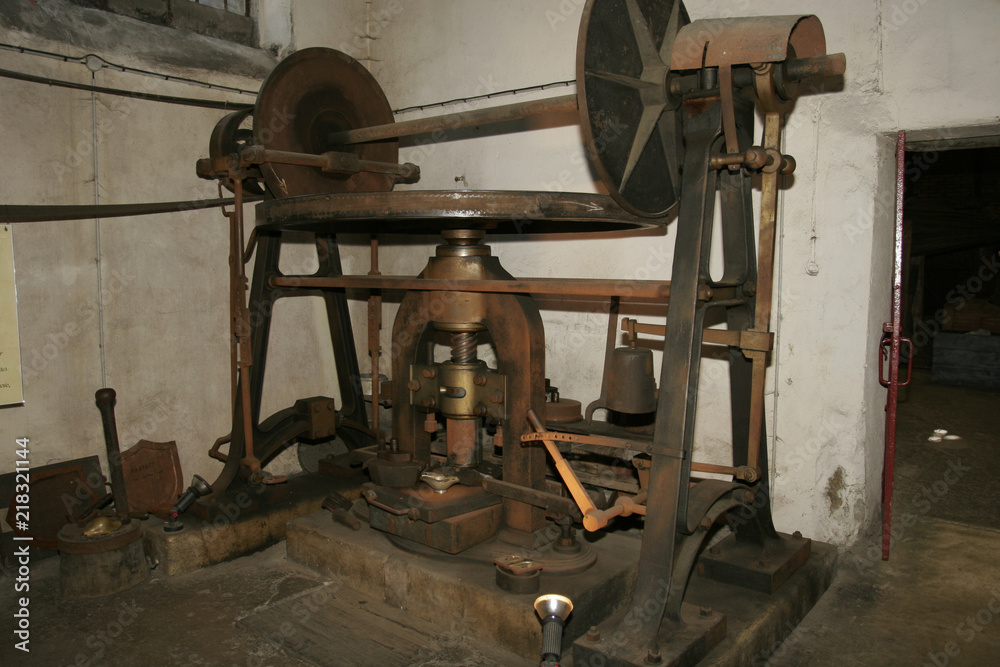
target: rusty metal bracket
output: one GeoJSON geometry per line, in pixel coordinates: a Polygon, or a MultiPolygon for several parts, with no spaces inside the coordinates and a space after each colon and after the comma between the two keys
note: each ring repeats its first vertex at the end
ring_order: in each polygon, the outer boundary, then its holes
{"type": "Polygon", "coordinates": [[[769,352],[773,350],[774,338],[773,332],[748,331],[739,331],[739,343],[738,347],[746,353],[750,351],[769,352]]]}
{"type": "Polygon", "coordinates": [[[302,436],[314,440],[332,438],[336,433],[338,418],[335,406],[335,399],[320,396],[296,401],[294,405],[294,409],[308,425],[308,431],[302,436]]]}

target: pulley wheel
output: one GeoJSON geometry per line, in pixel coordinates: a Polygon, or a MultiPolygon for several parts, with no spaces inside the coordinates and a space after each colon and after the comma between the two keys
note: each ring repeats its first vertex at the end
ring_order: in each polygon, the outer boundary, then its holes
{"type": "MultiPolygon", "coordinates": [[[[243,127],[253,111],[252,107],[228,114],[217,123],[210,137],[209,155],[213,159],[240,152],[245,148],[253,143],[253,131],[248,127],[243,127]]],[[[250,177],[243,180],[244,191],[255,194],[264,194],[264,188],[257,178],[250,177]]],[[[233,191],[233,187],[227,178],[220,179],[227,190],[233,191]]]]}
{"type": "Polygon", "coordinates": [[[681,0],[589,0],[583,11],[578,42],[577,65],[578,98],[584,142],[594,169],[611,196],[627,211],[643,217],[664,217],[679,200],[680,166],[684,160],[678,100],[669,95],[669,66],[675,37],[682,26],[690,22],[681,0]]]}
{"type": "MultiPolygon", "coordinates": [[[[353,152],[362,159],[386,162],[398,162],[398,139],[348,146],[332,145],[327,138],[333,132],[395,122],[388,100],[373,76],[356,60],[336,50],[317,47],[299,51],[280,62],[263,83],[254,112],[254,136],[256,143],[272,150],[317,154],[330,151],[353,152]]],[[[361,172],[351,175],[326,173],[315,167],[267,163],[261,167],[269,191],[278,197],[314,194],[392,190],[394,182],[391,175],[361,172]]]]}

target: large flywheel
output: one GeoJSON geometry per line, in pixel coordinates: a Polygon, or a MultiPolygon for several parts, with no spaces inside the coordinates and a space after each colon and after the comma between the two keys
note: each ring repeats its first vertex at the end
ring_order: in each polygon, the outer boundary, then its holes
{"type": "Polygon", "coordinates": [[[679,200],[679,166],[684,161],[678,110],[681,101],[670,96],[668,79],[674,40],[681,27],[690,22],[681,0],[589,0],[583,12],[578,43],[577,64],[578,101],[585,146],[594,169],[612,197],[625,209],[634,214],[646,217],[664,217],[679,200]]]}

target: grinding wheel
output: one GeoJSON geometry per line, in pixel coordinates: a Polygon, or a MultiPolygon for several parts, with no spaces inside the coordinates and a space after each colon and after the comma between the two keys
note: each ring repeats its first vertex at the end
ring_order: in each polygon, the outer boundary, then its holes
{"type": "MultiPolygon", "coordinates": [[[[329,151],[353,152],[361,159],[394,163],[398,161],[398,139],[348,146],[331,145],[328,138],[332,132],[395,122],[388,100],[375,79],[359,62],[339,51],[318,47],[301,50],[281,61],[265,80],[258,96],[254,113],[254,136],[256,143],[270,150],[317,154],[329,151]]],[[[267,163],[261,167],[269,191],[277,197],[313,194],[392,190],[394,181],[391,175],[364,172],[348,175],[328,173],[308,166],[267,163]]]]}
{"type": "Polygon", "coordinates": [[[664,217],[678,201],[680,180],[679,165],[683,163],[683,149],[678,100],[669,95],[668,75],[674,40],[680,28],[690,22],[681,0],[589,0],[583,11],[578,42],[577,67],[578,100],[584,141],[594,169],[611,196],[627,211],[643,217],[664,217]]]}

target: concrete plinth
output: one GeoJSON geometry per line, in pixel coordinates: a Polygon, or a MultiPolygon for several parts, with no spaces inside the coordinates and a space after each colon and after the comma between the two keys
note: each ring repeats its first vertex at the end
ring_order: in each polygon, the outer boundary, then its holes
{"type": "Polygon", "coordinates": [[[229,497],[220,501],[214,520],[204,520],[189,513],[180,517],[185,528],[178,532],[164,532],[164,520],[153,517],[144,521],[143,542],[146,553],[159,561],[159,568],[168,575],[178,575],[252,553],[284,539],[288,522],[298,517],[320,510],[323,498],[334,490],[348,497],[358,497],[358,488],[350,482],[314,475],[304,475],[289,479],[280,500],[268,503],[256,502],[252,490],[236,491],[229,497]]]}
{"type": "MultiPolygon", "coordinates": [[[[681,665],[702,664],[714,667],[741,667],[766,663],[777,647],[795,628],[828,588],[836,570],[837,552],[834,546],[813,541],[811,545],[811,556],[772,593],[764,593],[745,587],[714,581],[697,573],[692,574],[685,597],[685,602],[708,618],[722,614],[725,618],[725,638],[706,653],[706,646],[691,646],[697,642],[690,636],[672,629],[666,622],[661,628],[659,638],[662,667],[676,667],[681,665]]],[[[585,637],[577,640],[574,647],[575,664],[585,665],[598,664],[619,667],[646,666],[644,646],[628,635],[629,624],[619,625],[620,618],[613,618],[599,625],[598,641],[590,641],[585,637]]]]}
{"type": "MultiPolygon", "coordinates": [[[[442,554],[440,558],[421,556],[402,550],[390,543],[386,535],[365,525],[358,532],[333,522],[328,512],[320,512],[291,521],[287,529],[287,553],[289,559],[327,574],[337,583],[437,624],[441,632],[456,630],[526,658],[538,660],[541,643],[541,626],[532,607],[536,594],[516,594],[503,591],[496,586],[494,565],[442,554]]],[[[574,600],[575,609],[567,624],[564,637],[564,648],[628,599],[635,575],[640,543],[637,536],[611,533],[602,536],[591,545],[598,553],[597,563],[590,569],[575,575],[555,575],[542,571],[539,594],[556,593],[574,600]]],[[[511,553],[531,553],[511,546],[511,553]]]]}

